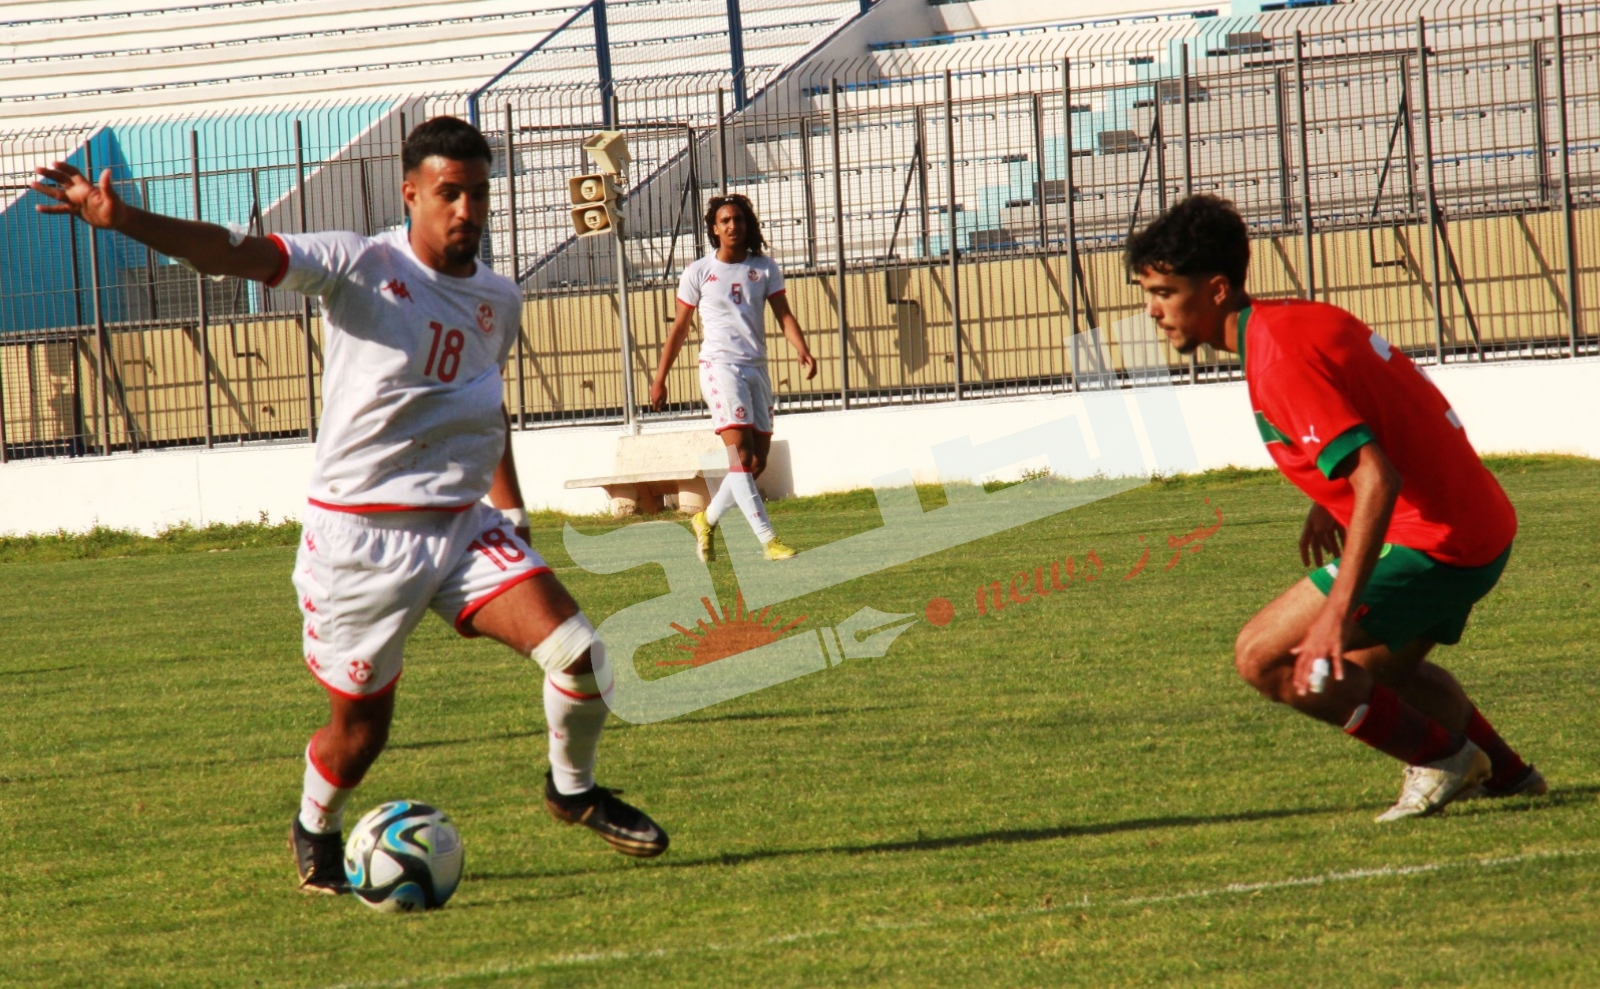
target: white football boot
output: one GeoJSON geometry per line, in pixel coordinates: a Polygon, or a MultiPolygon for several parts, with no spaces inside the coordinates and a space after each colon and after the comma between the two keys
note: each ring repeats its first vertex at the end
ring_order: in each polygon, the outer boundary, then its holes
{"type": "Polygon", "coordinates": [[[1487,755],[1472,742],[1466,741],[1455,754],[1428,764],[1407,767],[1400,796],[1394,805],[1376,818],[1377,822],[1384,823],[1415,817],[1431,815],[1441,810],[1455,799],[1474,790],[1491,775],[1491,764],[1487,755]]]}

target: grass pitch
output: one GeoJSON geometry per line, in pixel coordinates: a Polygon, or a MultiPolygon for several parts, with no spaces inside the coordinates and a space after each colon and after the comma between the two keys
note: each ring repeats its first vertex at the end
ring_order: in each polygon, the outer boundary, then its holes
{"type": "MultiPolygon", "coordinates": [[[[1436,819],[1379,827],[1371,820],[1398,792],[1399,767],[1334,731],[1260,700],[1231,673],[1231,640],[1252,612],[1301,575],[1295,545],[1306,502],[1273,475],[1215,475],[1158,483],[775,608],[807,628],[839,622],[861,606],[922,615],[935,598],[949,599],[955,615],[943,628],[921,620],[880,659],[846,663],[661,725],[609,727],[600,772],[671,829],[674,847],[657,862],[626,861],[580,830],[556,826],[538,804],[545,753],[537,677],[530,663],[493,644],[463,641],[431,618],[413,639],[391,747],[359,791],[346,820],[388,797],[425,799],[450,811],[467,843],[467,878],[447,909],[422,917],[380,916],[351,901],[298,896],[284,836],[297,802],[304,739],[324,716],[324,697],[300,664],[288,535],[272,525],[152,547],[102,535],[95,547],[63,540],[1,546],[0,809],[8,834],[0,870],[0,986],[330,986],[824,985],[1591,986],[1600,984],[1600,830],[1597,825],[1600,682],[1592,673],[1600,463],[1548,458],[1495,461],[1523,524],[1505,579],[1476,612],[1463,644],[1442,654],[1492,720],[1552,781],[1550,798],[1462,804],[1436,819]],[[975,589],[1072,554],[1080,567],[1094,552],[1100,578],[980,616],[975,589]],[[1210,523],[1221,510],[1223,527],[1169,568],[1167,539],[1210,523]]],[[[667,589],[658,567],[599,577],[573,567],[554,518],[533,539],[595,619],[667,589]]],[[[870,492],[775,504],[778,531],[801,551],[879,524],[870,492]]],[[[685,654],[666,643],[640,653],[640,670],[685,654]]],[[[715,565],[719,593],[733,601],[732,569],[715,565]]]]}

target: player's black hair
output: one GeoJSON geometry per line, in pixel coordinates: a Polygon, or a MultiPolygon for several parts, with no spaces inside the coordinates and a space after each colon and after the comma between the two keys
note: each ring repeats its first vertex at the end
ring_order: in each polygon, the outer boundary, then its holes
{"type": "Polygon", "coordinates": [[[493,158],[489,144],[480,131],[470,123],[451,116],[438,116],[417,125],[405,139],[402,151],[403,172],[408,174],[418,168],[427,157],[438,156],[455,161],[464,161],[476,159],[492,162],[493,158]]]}
{"type": "Polygon", "coordinates": [[[1245,222],[1230,201],[1208,194],[1195,194],[1184,199],[1128,240],[1125,256],[1127,269],[1135,275],[1146,269],[1186,276],[1225,275],[1235,291],[1243,291],[1250,258],[1248,231],[1245,222]]]}
{"type": "Polygon", "coordinates": [[[709,239],[713,247],[721,247],[715,229],[716,216],[722,207],[731,205],[743,212],[746,225],[746,248],[750,254],[759,255],[763,254],[766,244],[757,215],[750,200],[742,194],[735,193],[712,197],[708,205],[704,218],[709,239]]]}

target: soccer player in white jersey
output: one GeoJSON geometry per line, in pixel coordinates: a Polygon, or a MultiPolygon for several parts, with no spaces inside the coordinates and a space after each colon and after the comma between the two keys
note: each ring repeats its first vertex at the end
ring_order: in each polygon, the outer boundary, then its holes
{"type": "Polygon", "coordinates": [[[817,376],[817,363],[788,304],[782,271],[763,251],[766,246],[754,208],[747,197],[735,194],[711,198],[704,220],[715,252],[688,264],[679,282],[676,313],[650,391],[650,405],[659,412],[667,400],[667,376],[685,339],[694,313],[700,312],[703,336],[698,363],[702,394],[711,411],[714,430],[723,438],[729,457],[729,471],[705,511],[691,518],[701,561],[713,559],[713,531],[725,513],[737,504],[762,543],[768,560],[794,557],[795,551],[777,539],[755,481],[765,469],[773,430],[772,388],[766,365],[764,310],[770,305],[809,380],[817,376]]]}
{"type": "Polygon", "coordinates": [[[646,858],[665,851],[669,837],[652,819],[594,782],[595,753],[608,710],[603,695],[610,685],[602,644],[572,598],[530,546],[503,403],[502,369],[520,328],[521,298],[517,285],[475,259],[488,214],[490,147],[475,127],[444,116],[420,124],[406,139],[402,154],[407,228],[370,238],[344,232],[243,237],[219,226],[161,216],[128,205],[114,193],[109,169],[94,183],[63,161],[39,170],[33,188],[56,201],[39,210],[76,216],[95,227],[116,230],[205,274],[234,275],[321,298],[325,326],[324,405],[306,514],[293,577],[303,612],[304,661],[330,696],[330,718],[307,744],[301,808],[290,829],[302,891],[345,893],[341,835],[343,807],[387,742],[406,638],[430,608],[468,637],[489,636],[533,658],[542,667],[550,743],[545,806],[560,821],[585,824],[622,853],[646,858]]]}

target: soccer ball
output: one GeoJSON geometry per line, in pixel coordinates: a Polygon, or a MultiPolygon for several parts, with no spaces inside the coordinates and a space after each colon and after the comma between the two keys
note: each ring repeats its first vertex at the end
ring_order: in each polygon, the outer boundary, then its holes
{"type": "Polygon", "coordinates": [[[352,892],[371,908],[386,912],[406,912],[435,909],[444,905],[458,886],[464,866],[464,853],[458,833],[446,814],[425,804],[402,800],[387,802],[368,812],[353,828],[345,847],[345,870],[352,892]]]}

